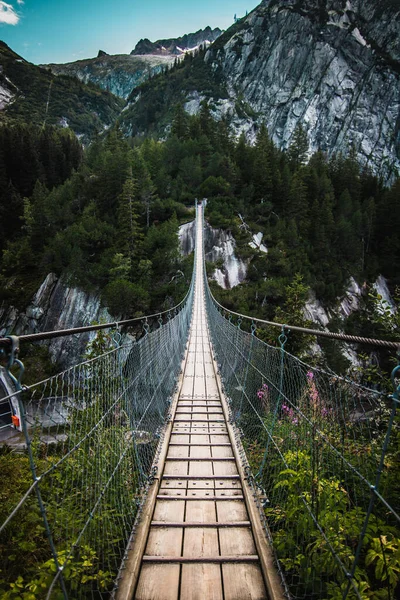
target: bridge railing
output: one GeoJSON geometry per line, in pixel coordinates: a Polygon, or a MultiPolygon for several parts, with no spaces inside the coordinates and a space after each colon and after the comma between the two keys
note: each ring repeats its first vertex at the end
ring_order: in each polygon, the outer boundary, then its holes
{"type": "Polygon", "coordinates": [[[144,336],[138,341],[122,343],[118,333],[105,334],[101,332],[90,348],[87,360],[57,375],[23,390],[18,390],[1,400],[13,407],[14,428],[5,445],[0,446],[1,475],[5,480],[2,486],[0,509],[0,551],[1,557],[0,596],[6,598],[63,598],[73,600],[90,597],[107,598],[114,585],[145,496],[146,488],[154,475],[152,468],[169,415],[171,401],[180,371],[190,325],[195,284],[193,280],[185,300],[176,308],[160,316],[155,329],[150,332],[147,318],[143,320],[144,336]]]}
{"type": "Polygon", "coordinates": [[[397,598],[400,591],[400,472],[399,451],[400,433],[398,381],[400,366],[392,373],[395,392],[391,395],[363,387],[348,379],[309,365],[285,351],[286,333],[285,327],[278,347],[272,347],[256,337],[256,322],[250,318],[251,332],[241,330],[241,321],[247,317],[226,310],[213,298],[205,274],[206,304],[215,355],[242,452],[242,457],[289,598],[342,599],[397,598]]]}

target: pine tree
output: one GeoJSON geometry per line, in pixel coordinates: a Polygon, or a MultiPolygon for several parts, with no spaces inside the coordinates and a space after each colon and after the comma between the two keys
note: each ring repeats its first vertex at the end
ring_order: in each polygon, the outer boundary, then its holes
{"type": "Polygon", "coordinates": [[[202,134],[208,137],[211,142],[213,140],[214,134],[215,124],[210,111],[208,102],[206,100],[202,100],[200,107],[199,116],[199,121],[202,134]]]}
{"type": "Polygon", "coordinates": [[[149,228],[150,224],[150,220],[151,206],[156,198],[155,188],[153,184],[146,164],[139,150],[135,149],[133,152],[132,175],[136,182],[137,189],[136,196],[143,206],[145,214],[146,227],[149,228]]]}
{"type": "Polygon", "coordinates": [[[178,104],[176,107],[174,116],[171,127],[171,135],[175,136],[180,140],[184,140],[188,138],[189,131],[188,116],[182,104],[178,104]]]}
{"type": "Polygon", "coordinates": [[[289,163],[291,167],[294,171],[301,167],[306,162],[309,145],[308,144],[308,139],[307,134],[300,122],[296,127],[294,131],[290,145],[288,151],[288,155],[289,163]]]}
{"type": "Polygon", "coordinates": [[[118,233],[119,247],[123,255],[130,259],[131,263],[139,260],[144,235],[141,228],[139,222],[137,195],[138,189],[137,182],[133,177],[129,177],[124,184],[123,189],[118,201],[117,213],[118,221],[118,233]]]}
{"type": "Polygon", "coordinates": [[[273,179],[274,175],[273,170],[273,144],[270,138],[265,124],[263,122],[258,133],[254,150],[253,179],[256,199],[259,201],[267,201],[271,200],[273,188],[273,179]]]}

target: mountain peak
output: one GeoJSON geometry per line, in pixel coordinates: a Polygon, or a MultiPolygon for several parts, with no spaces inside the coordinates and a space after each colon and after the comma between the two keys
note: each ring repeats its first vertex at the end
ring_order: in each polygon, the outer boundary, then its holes
{"type": "Polygon", "coordinates": [[[162,39],[152,42],[146,38],[140,40],[132,51],[130,55],[174,55],[178,56],[194,49],[203,44],[209,44],[216,40],[223,32],[218,28],[212,29],[209,25],[205,29],[201,29],[194,33],[190,33],[178,38],[162,39]]]}

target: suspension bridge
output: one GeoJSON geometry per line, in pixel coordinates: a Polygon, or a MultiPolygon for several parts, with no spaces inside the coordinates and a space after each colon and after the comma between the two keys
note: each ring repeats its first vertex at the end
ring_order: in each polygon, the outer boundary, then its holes
{"type": "MultiPolygon", "coordinates": [[[[0,515],[1,591],[4,598],[59,599],[113,598],[117,600],[242,600],[294,598],[394,598],[398,598],[400,571],[399,463],[398,382],[399,366],[392,373],[393,393],[379,392],[305,363],[285,351],[288,326],[262,322],[226,310],[213,299],[205,274],[203,250],[203,206],[197,206],[197,238],[192,282],[186,298],[173,310],[143,318],[143,336],[137,341],[121,337],[120,330],[138,322],[134,320],[77,329],[74,333],[112,328],[98,343],[94,356],[60,374],[26,388],[21,385],[23,365],[18,359],[19,343],[72,333],[56,332],[1,339],[3,392],[0,401],[0,460],[18,462],[19,478],[7,503],[2,502],[0,515]],[[255,335],[259,326],[280,327],[278,347],[269,346],[255,335]],[[25,554],[23,576],[16,561],[15,544],[25,554]]],[[[304,330],[309,333],[362,343],[361,338],[304,330]]],[[[396,350],[398,342],[372,341],[396,350]]]]}

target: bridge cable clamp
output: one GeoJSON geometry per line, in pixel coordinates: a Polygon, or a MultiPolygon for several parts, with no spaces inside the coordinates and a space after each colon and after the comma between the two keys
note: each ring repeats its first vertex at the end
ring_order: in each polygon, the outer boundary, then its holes
{"type": "Polygon", "coordinates": [[[286,329],[286,331],[289,335],[290,331],[284,323],[282,326],[282,331],[278,339],[279,342],[281,346],[282,351],[283,350],[285,345],[288,340],[288,338],[285,332],[285,327],[286,329]]]}

